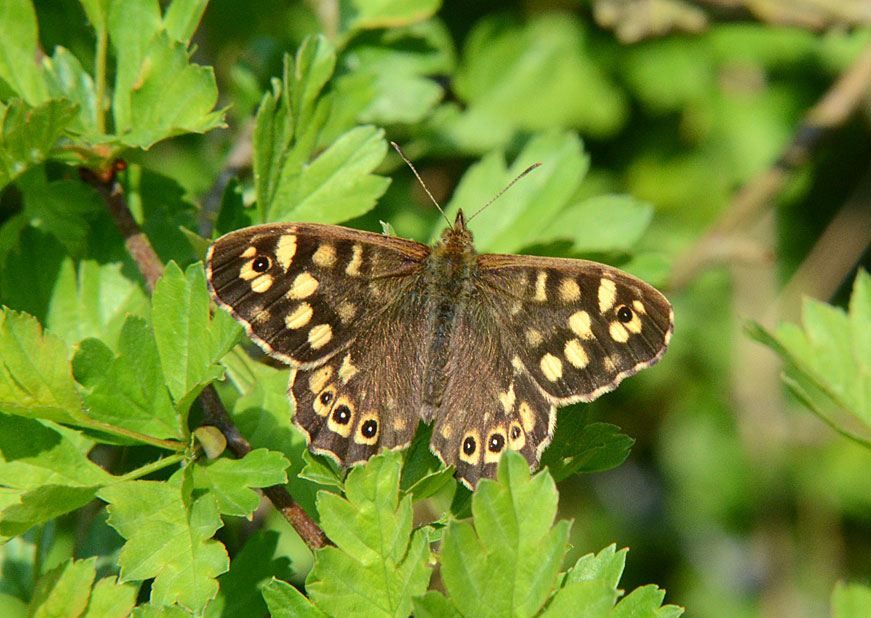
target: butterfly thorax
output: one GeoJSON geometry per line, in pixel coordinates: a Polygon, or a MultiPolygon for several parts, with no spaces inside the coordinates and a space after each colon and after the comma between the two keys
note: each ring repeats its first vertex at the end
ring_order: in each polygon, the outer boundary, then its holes
{"type": "Polygon", "coordinates": [[[434,335],[426,352],[427,369],[424,373],[427,378],[423,393],[423,415],[426,421],[439,406],[449,377],[444,370],[449,355],[451,339],[454,329],[454,323],[458,310],[475,290],[472,280],[477,269],[477,253],[474,248],[471,233],[466,229],[464,216],[460,210],[453,226],[445,230],[426,261],[424,275],[426,285],[428,330],[434,335]]]}

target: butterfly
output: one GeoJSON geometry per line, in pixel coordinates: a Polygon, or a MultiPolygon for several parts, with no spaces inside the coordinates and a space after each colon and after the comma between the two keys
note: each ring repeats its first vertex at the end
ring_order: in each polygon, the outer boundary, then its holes
{"type": "Polygon", "coordinates": [[[494,477],[497,463],[506,448],[521,453],[534,469],[553,436],[557,407],[593,399],[615,388],[624,378],[656,363],[666,351],[673,329],[673,310],[664,296],[647,283],[608,265],[577,259],[477,253],[462,210],[435,245],[332,225],[298,222],[257,225],[221,236],[209,247],[205,269],[212,298],[242,324],[250,338],[269,355],[291,366],[288,394],[294,405],[293,424],[303,433],[312,452],[327,455],[345,468],[363,462],[382,449],[402,449],[410,444],[419,421],[433,424],[430,448],[445,466],[455,465],[457,478],[472,490],[481,478],[494,477]]]}

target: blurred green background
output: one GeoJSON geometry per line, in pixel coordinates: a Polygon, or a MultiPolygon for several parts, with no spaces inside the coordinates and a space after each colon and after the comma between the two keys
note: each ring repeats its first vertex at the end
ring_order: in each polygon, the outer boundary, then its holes
{"type": "MultiPolygon", "coordinates": [[[[324,32],[341,50],[333,86],[338,98],[359,88],[359,66],[368,67],[373,94],[364,104],[349,99],[349,114],[386,128],[388,138],[401,144],[443,204],[467,167],[492,149],[503,148],[511,161],[532,133],[550,129],[578,131],[591,161],[580,194],[628,193],[654,206],[652,225],[628,255],[590,255],[622,266],[660,286],[675,306],[676,331],[665,360],[594,403],[560,411],[618,424],[637,441],[627,462],[610,472],[570,478],[560,484],[562,517],[573,519],[574,557],[616,543],[630,548],[623,588],[655,583],[667,590],[666,601],[687,607],[687,616],[826,616],[831,592],[838,579],[869,580],[871,562],[871,453],[839,436],[790,397],[780,381],[778,358],[742,332],[745,318],[773,327],[780,319],[799,320],[803,294],[845,306],[858,267],[871,267],[871,149],[869,80],[858,105],[835,98],[845,111],[804,159],[772,168],[794,140],[808,137],[799,130],[808,113],[871,46],[871,11],[867,2],[684,2],[677,0],[573,0],[393,2],[380,18],[354,30],[355,2],[211,0],[195,37],[194,62],[214,67],[229,128],[162,142],[132,159],[176,182],[186,199],[214,211],[225,178],[236,173],[250,186],[250,157],[246,159],[253,114],[272,77],[280,75],[283,53],[294,51],[306,34],[324,32]],[[781,184],[742,215],[737,195],[785,166],[781,184]],[[406,26],[392,28],[389,9],[438,9],[434,17],[406,26]],[[724,236],[705,235],[714,226],[730,226],[724,236]]],[[[378,220],[389,221],[399,235],[426,240],[438,217],[406,171],[393,157],[382,171],[394,180],[375,210],[349,225],[378,231],[378,220]]],[[[84,62],[93,56],[93,36],[77,0],[36,2],[43,50],[62,43],[84,62]]],[[[487,216],[498,218],[499,201],[487,216]]]]}

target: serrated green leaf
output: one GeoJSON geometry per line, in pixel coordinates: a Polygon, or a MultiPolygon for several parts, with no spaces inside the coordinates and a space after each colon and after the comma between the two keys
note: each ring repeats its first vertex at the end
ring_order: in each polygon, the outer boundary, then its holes
{"type": "Polygon", "coordinates": [[[122,328],[116,357],[100,340],[88,339],[81,343],[73,361],[76,378],[84,387],[83,398],[91,417],[100,421],[161,439],[186,439],[187,430],[182,418],[173,405],[167,390],[155,339],[144,320],[129,315],[122,328]],[[111,363],[106,362],[111,357],[111,363]]]}
{"type": "Polygon", "coordinates": [[[426,589],[430,575],[427,529],[419,529],[412,534],[412,512],[410,495],[399,501],[400,454],[390,452],[373,458],[364,466],[354,468],[348,475],[345,485],[347,500],[322,490],[318,495],[318,507],[324,532],[338,547],[325,547],[317,552],[315,565],[307,579],[306,588],[311,598],[319,608],[332,615],[407,616],[412,610],[412,596],[422,594],[426,589]]]}
{"type": "Polygon", "coordinates": [[[92,487],[111,482],[114,478],[87,458],[87,449],[83,449],[68,439],[65,433],[73,430],[60,430],[45,425],[35,420],[14,416],[0,415],[0,485],[10,488],[30,490],[46,485],[82,487],[92,487]]]}
{"type": "Polygon", "coordinates": [[[52,618],[56,616],[67,616],[76,617],[82,615],[87,607],[92,585],[96,575],[96,558],[77,561],[70,559],[42,576],[38,582],[29,606],[29,615],[35,618],[52,618]]]}
{"type": "Polygon", "coordinates": [[[217,103],[218,93],[212,68],[189,63],[189,56],[185,45],[172,40],[165,32],[160,32],[152,40],[145,52],[137,79],[130,94],[130,123],[116,128],[121,142],[128,146],[146,149],[161,140],[186,133],[204,133],[212,129],[223,127],[223,111],[212,111],[217,103]]]}
{"type": "Polygon", "coordinates": [[[65,259],[62,263],[49,305],[46,317],[46,326],[61,336],[68,345],[72,346],[87,338],[99,338],[110,347],[117,347],[127,315],[146,315],[149,308],[148,299],[140,286],[123,275],[121,263],[99,265],[96,261],[86,260],[78,263],[77,274],[71,259],[65,259]]]}
{"type": "Polygon", "coordinates": [[[294,587],[284,581],[273,579],[261,589],[272,618],[328,618],[326,614],[315,606],[300,592],[294,587]]]}
{"type": "Polygon", "coordinates": [[[662,602],[665,596],[665,591],[652,584],[637,588],[619,601],[610,614],[611,618],[676,618],[683,614],[683,609],[673,605],[662,606],[662,602]]]}
{"type": "Polygon", "coordinates": [[[602,580],[609,584],[612,588],[616,589],[623,572],[626,558],[627,548],[616,551],[616,545],[612,544],[602,550],[597,554],[589,554],[582,556],[566,574],[565,583],[567,584],[596,579],[602,580]]]}
{"type": "Polygon", "coordinates": [[[302,455],[304,466],[302,470],[299,474],[299,477],[324,486],[333,486],[340,490],[344,490],[344,483],[341,476],[326,457],[315,455],[306,449],[302,455]]]}
{"type": "Polygon", "coordinates": [[[542,618],[605,618],[611,615],[611,611],[619,593],[606,582],[602,580],[593,579],[571,583],[559,589],[540,616],[542,618]]]}
{"type": "Polygon", "coordinates": [[[61,134],[73,121],[77,113],[76,105],[67,99],[51,99],[34,106],[29,105],[18,99],[12,99],[6,104],[0,102],[0,189],[31,168],[44,162],[61,134]]]}
{"type": "Polygon", "coordinates": [[[0,538],[8,538],[22,534],[35,525],[54,519],[79,508],[92,501],[97,491],[97,487],[73,487],[66,485],[44,485],[35,489],[29,490],[12,489],[0,487],[0,538]]]}
{"type": "Polygon", "coordinates": [[[484,210],[471,224],[477,247],[483,251],[512,253],[538,241],[548,225],[566,206],[569,199],[576,191],[589,166],[589,160],[577,135],[566,132],[549,132],[535,136],[529,141],[510,167],[506,167],[503,154],[497,151],[486,156],[463,176],[445,211],[451,221],[460,207],[469,217],[495,196],[513,179],[532,164],[542,162],[541,166],[512,187],[509,193],[500,199],[499,204],[484,210]]]}
{"type": "Polygon", "coordinates": [[[33,317],[0,307],[0,411],[32,418],[43,418],[57,422],[75,424],[91,424],[82,411],[81,404],[72,376],[68,350],[61,340],[49,332],[44,332],[40,324],[33,317]]]}
{"type": "Polygon", "coordinates": [[[651,222],[653,214],[653,207],[630,196],[624,195],[600,195],[585,200],[567,208],[554,218],[545,230],[540,233],[539,242],[546,242],[554,240],[571,240],[574,251],[583,252],[611,252],[628,250],[638,241],[651,222]]]}
{"type": "Polygon", "coordinates": [[[555,585],[559,568],[567,547],[569,523],[562,521],[553,526],[557,504],[557,493],[553,480],[544,472],[530,478],[528,464],[521,455],[509,451],[502,456],[497,473],[498,481],[482,480],[472,499],[474,524],[450,521],[442,539],[442,577],[452,602],[463,615],[486,616],[533,616],[543,607],[555,585]]]}
{"type": "Polygon", "coordinates": [[[209,320],[209,301],[202,264],[191,265],[185,274],[172,262],[167,266],[161,279],[156,284],[152,299],[154,333],[167,386],[180,411],[185,412],[204,386],[222,375],[222,370],[214,364],[217,354],[223,355],[225,345],[214,344],[216,326],[220,332],[219,339],[225,343],[228,326],[225,316],[209,320]]]}
{"type": "Polygon", "coordinates": [[[871,291],[871,275],[861,270],[855,281],[849,314],[840,309],[809,299],[805,301],[803,315],[804,329],[788,323],[781,324],[773,334],[754,323],[748,323],[747,331],[750,336],[773,349],[786,363],[784,380],[801,401],[839,432],[867,446],[871,446],[871,369],[871,342],[867,333],[871,328],[871,291]],[[849,415],[863,423],[862,434],[857,433],[849,415]]]}
{"type": "Polygon", "coordinates": [[[283,171],[279,180],[274,200],[266,215],[269,220],[298,220],[334,223],[358,216],[370,210],[389,185],[389,179],[371,173],[380,164],[386,153],[386,144],[383,130],[370,126],[360,126],[352,129],[341,136],[313,161],[298,171],[288,166],[283,171]]]}
{"type": "Polygon", "coordinates": [[[558,482],[574,474],[585,472],[596,472],[614,468],[622,464],[628,456],[634,442],[632,438],[621,433],[619,427],[605,423],[594,423],[586,424],[582,414],[561,414],[562,423],[558,423],[553,443],[545,452],[542,459],[542,467],[547,466],[554,480],[558,482]]]}
{"type": "Polygon", "coordinates": [[[96,582],[93,587],[87,609],[82,618],[127,618],[134,609],[138,592],[138,586],[119,583],[116,577],[104,577],[96,582]]]}
{"type": "Polygon", "coordinates": [[[861,618],[867,616],[871,613],[871,587],[859,583],[839,581],[832,592],[831,603],[831,612],[832,618],[861,618]]]}
{"type": "Polygon", "coordinates": [[[37,105],[46,98],[46,88],[35,61],[39,44],[35,11],[30,0],[5,0],[0,6],[0,21],[3,25],[3,35],[0,39],[0,77],[10,85],[23,98],[31,105],[37,105]]]}
{"type": "Polygon", "coordinates": [[[216,497],[207,494],[193,500],[189,482],[184,471],[179,471],[167,482],[139,481],[127,481],[104,488],[99,492],[99,497],[108,502],[109,522],[127,541],[120,554],[121,580],[126,582],[154,578],[151,595],[152,603],[167,605],[176,603],[192,611],[201,611],[218,592],[218,584],[214,578],[228,569],[229,561],[225,547],[210,538],[221,525],[216,497]]]}
{"type": "Polygon", "coordinates": [[[207,607],[204,617],[209,618],[240,616],[266,616],[268,606],[264,600],[265,593],[261,594],[274,577],[289,578],[292,572],[289,560],[278,546],[280,539],[279,532],[272,530],[259,530],[246,539],[243,548],[233,556],[229,570],[218,578],[220,589],[218,595],[207,607]]]}
{"type": "Polygon", "coordinates": [[[250,518],[254,511],[260,505],[260,495],[251,488],[283,484],[287,482],[285,470],[291,463],[279,453],[265,449],[257,449],[248,453],[241,459],[237,460],[224,457],[214,460],[200,460],[193,467],[194,488],[208,490],[217,498],[221,514],[250,518]]]}
{"type": "Polygon", "coordinates": [[[428,591],[425,595],[414,597],[414,614],[415,618],[463,618],[463,615],[459,613],[449,600],[440,593],[435,591],[428,591]]]}
{"type": "Polygon", "coordinates": [[[68,128],[71,132],[83,135],[96,141],[103,136],[97,135],[97,111],[95,85],[91,76],[82,66],[78,58],[62,46],[57,46],[52,56],[43,59],[43,73],[49,97],[57,99],[66,98],[77,106],[77,112],[74,119],[69,123],[68,128]]]}
{"type": "Polygon", "coordinates": [[[433,427],[421,424],[410,446],[404,453],[404,462],[400,484],[402,495],[411,494],[415,501],[431,496],[452,479],[455,471],[454,466],[444,467],[435,455],[431,452],[429,445],[433,427]]]}

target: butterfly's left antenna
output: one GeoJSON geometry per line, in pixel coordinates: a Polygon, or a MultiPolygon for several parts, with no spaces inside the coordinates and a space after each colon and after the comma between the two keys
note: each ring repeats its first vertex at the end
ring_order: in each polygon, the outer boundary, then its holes
{"type": "Polygon", "coordinates": [[[516,177],[494,197],[481,207],[466,220],[466,223],[470,222],[473,218],[479,214],[499,198],[513,186],[518,181],[536,168],[542,165],[542,162],[537,162],[527,168],[516,177]]]}
{"type": "Polygon", "coordinates": [[[443,217],[447,222],[449,226],[454,227],[437,201],[431,193],[414,166],[408,158],[404,154],[399,145],[391,141],[390,143],[410,168],[425,191],[431,200],[443,217]]]}

